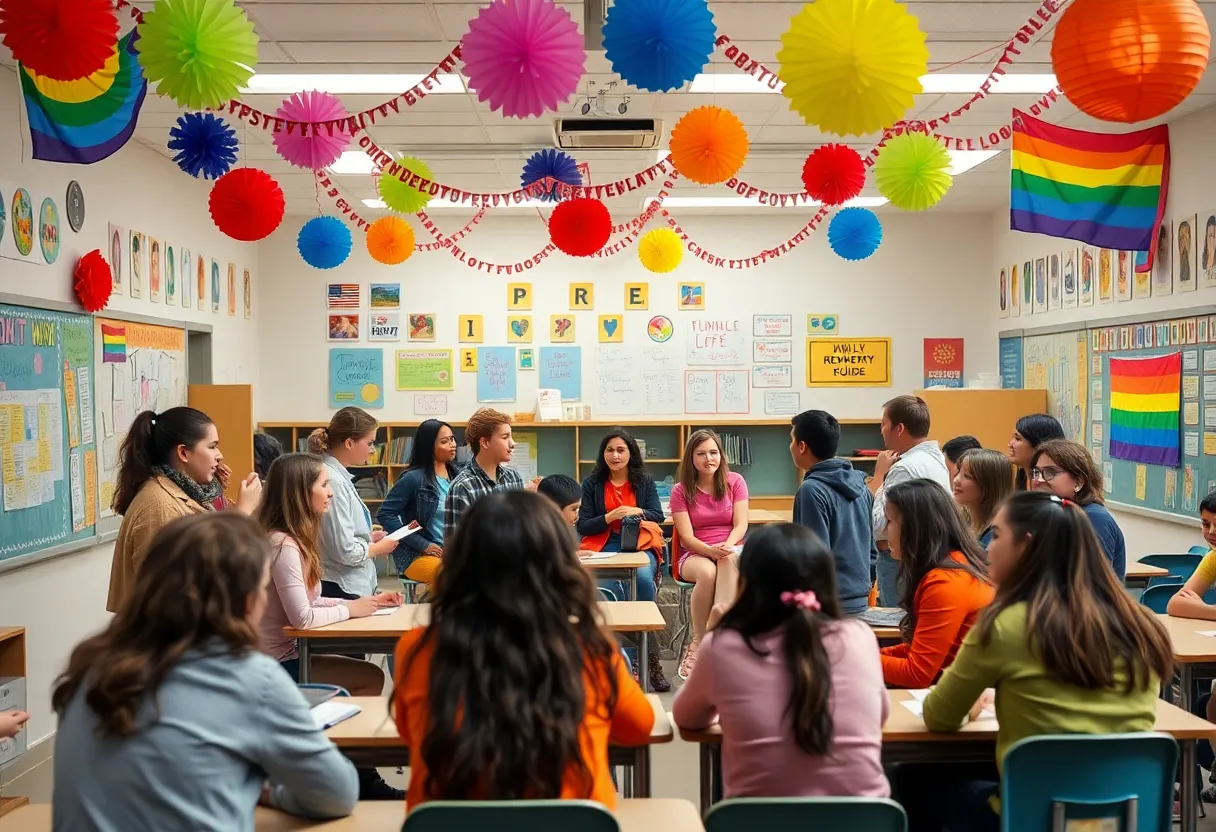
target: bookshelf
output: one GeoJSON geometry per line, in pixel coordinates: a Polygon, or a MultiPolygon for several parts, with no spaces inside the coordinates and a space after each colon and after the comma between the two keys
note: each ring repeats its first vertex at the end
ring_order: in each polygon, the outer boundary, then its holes
{"type": "MultiPolygon", "coordinates": [[[[15,679],[24,680],[17,689],[17,699],[5,699],[3,710],[14,708],[28,711],[28,690],[24,684],[28,682],[26,656],[26,630],[22,627],[0,626],[0,679],[15,679]]],[[[14,739],[6,741],[11,749],[14,745],[17,750],[17,756],[8,760],[5,747],[0,747],[0,759],[7,765],[21,756],[27,748],[28,740],[28,728],[14,739]]],[[[29,799],[24,796],[0,795],[0,817],[29,803],[29,799]]]]}

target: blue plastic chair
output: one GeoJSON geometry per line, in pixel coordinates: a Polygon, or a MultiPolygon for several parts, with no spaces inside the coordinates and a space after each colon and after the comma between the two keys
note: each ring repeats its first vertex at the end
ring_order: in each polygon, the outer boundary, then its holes
{"type": "Polygon", "coordinates": [[[1119,828],[1126,828],[1127,811],[1134,800],[1137,832],[1172,832],[1172,804],[1178,761],[1178,746],[1168,735],[1147,732],[1109,735],[1047,735],[1028,738],[1013,744],[1005,757],[1001,787],[1001,832],[1023,832],[1027,830],[1064,831],[1065,819],[1102,818],[1114,817],[1124,819],[1119,828]]]}
{"type": "Polygon", "coordinates": [[[893,800],[877,798],[826,797],[822,798],[739,798],[726,800],[711,806],[704,818],[705,832],[754,832],[761,829],[810,830],[840,830],[853,829],[862,832],[907,832],[907,820],[903,808],[893,800]]]}
{"type": "Polygon", "coordinates": [[[1210,547],[1198,545],[1193,546],[1188,550],[1189,554],[1196,554],[1201,556],[1206,554],[1210,551],[1210,547]]]}
{"type": "Polygon", "coordinates": [[[619,832],[620,828],[616,819],[601,803],[579,800],[520,800],[516,801],[436,801],[423,803],[408,812],[401,832],[483,832],[490,829],[496,832],[568,832],[573,829],[582,832],[619,832]]]}
{"type": "MultiPolygon", "coordinates": [[[[1169,601],[1185,584],[1175,580],[1169,583],[1158,584],[1143,591],[1139,599],[1140,603],[1155,613],[1162,614],[1166,613],[1169,601]]],[[[1210,605],[1216,605],[1216,587],[1206,592],[1201,596],[1203,601],[1210,605]]]]}
{"type": "Polygon", "coordinates": [[[1150,554],[1140,558],[1140,562],[1153,566],[1169,570],[1170,575],[1149,579],[1148,588],[1161,584],[1179,581],[1184,582],[1190,578],[1202,559],[1202,555],[1188,554],[1150,554]]]}

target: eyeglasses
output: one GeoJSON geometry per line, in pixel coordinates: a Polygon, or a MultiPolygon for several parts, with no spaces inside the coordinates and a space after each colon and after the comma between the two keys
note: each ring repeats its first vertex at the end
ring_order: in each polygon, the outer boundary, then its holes
{"type": "Polygon", "coordinates": [[[1040,468],[1036,467],[1031,470],[1032,479],[1036,481],[1049,482],[1059,475],[1065,473],[1062,468],[1051,466],[1040,468]]]}

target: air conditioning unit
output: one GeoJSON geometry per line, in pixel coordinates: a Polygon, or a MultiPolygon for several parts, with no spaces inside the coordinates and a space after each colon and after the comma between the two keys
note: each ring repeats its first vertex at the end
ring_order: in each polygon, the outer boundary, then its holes
{"type": "Polygon", "coordinates": [[[560,118],[554,120],[553,126],[555,145],[562,149],[625,149],[632,150],[657,148],[662,138],[663,124],[661,120],[641,118],[560,118]]]}

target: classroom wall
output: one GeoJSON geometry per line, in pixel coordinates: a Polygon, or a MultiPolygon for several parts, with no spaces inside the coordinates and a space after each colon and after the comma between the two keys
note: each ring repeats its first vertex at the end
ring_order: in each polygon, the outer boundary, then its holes
{"type": "MultiPolygon", "coordinates": [[[[218,314],[150,303],[145,285],[144,299],[114,296],[109,309],[168,319],[198,321],[212,325],[214,382],[219,383],[257,383],[259,342],[255,334],[260,294],[258,246],[239,243],[220,234],[207,214],[208,185],[192,180],[167,159],[133,141],[107,161],[91,166],[58,165],[29,160],[29,136],[24,130],[24,114],[18,119],[18,82],[10,68],[0,67],[0,137],[0,179],[56,198],[61,210],[62,239],[60,257],[50,266],[0,259],[0,291],[57,302],[74,302],[72,271],[80,255],[96,248],[106,251],[107,227],[110,222],[179,244],[220,260],[238,263],[238,285],[242,265],[252,268],[254,276],[254,320],[245,321],[239,303],[236,317],[229,317],[225,308],[218,314]],[[67,184],[74,178],[82,185],[86,207],[86,221],[80,233],[70,231],[62,206],[67,184]]],[[[0,624],[26,626],[31,720],[28,730],[31,744],[53,733],[55,721],[49,705],[51,682],[64,666],[72,646],[107,623],[105,607],[113,545],[107,544],[0,575],[0,624]]]]}

